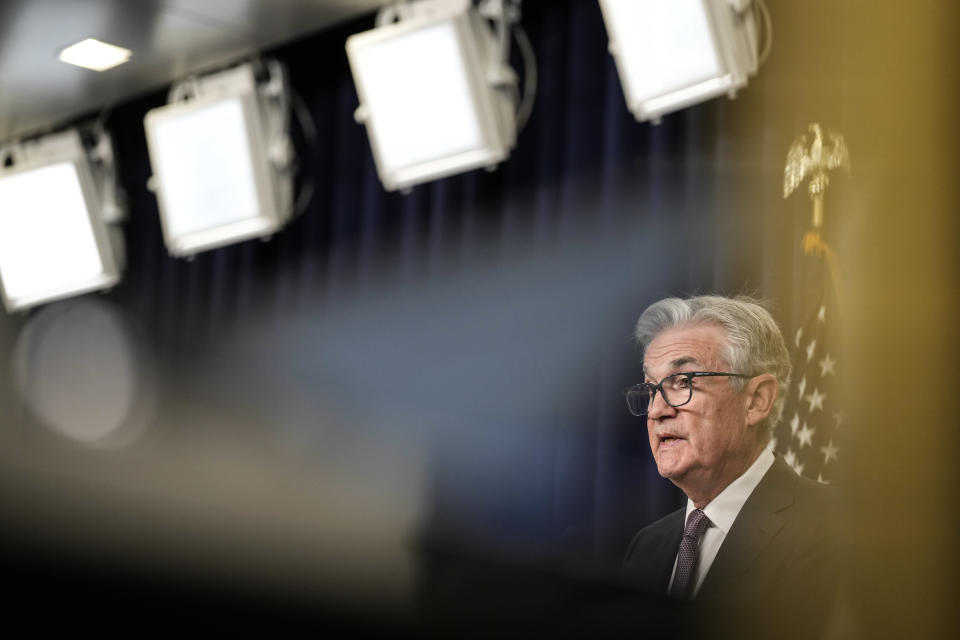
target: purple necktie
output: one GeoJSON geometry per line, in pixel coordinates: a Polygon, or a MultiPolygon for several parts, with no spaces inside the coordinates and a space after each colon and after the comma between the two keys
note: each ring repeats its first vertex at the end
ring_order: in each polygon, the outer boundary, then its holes
{"type": "Polygon", "coordinates": [[[670,591],[670,595],[677,598],[688,599],[692,596],[693,586],[695,582],[695,570],[698,558],[700,539],[711,523],[703,511],[696,509],[689,514],[679,548],[674,579],[670,591]]]}

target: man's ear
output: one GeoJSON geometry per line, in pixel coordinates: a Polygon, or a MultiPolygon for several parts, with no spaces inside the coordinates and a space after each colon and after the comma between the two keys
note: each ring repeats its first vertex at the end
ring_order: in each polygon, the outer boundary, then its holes
{"type": "Polygon", "coordinates": [[[748,383],[744,391],[745,397],[746,416],[747,424],[757,424],[763,421],[770,413],[779,391],[779,384],[773,375],[765,373],[752,378],[748,383]]]}

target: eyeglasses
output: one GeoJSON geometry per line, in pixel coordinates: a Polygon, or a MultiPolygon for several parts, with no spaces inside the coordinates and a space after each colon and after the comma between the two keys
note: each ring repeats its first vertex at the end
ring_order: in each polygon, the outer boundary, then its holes
{"type": "Polygon", "coordinates": [[[657,384],[647,382],[634,385],[622,390],[630,413],[639,417],[645,417],[649,408],[653,401],[658,389],[664,401],[671,407],[679,407],[689,403],[692,397],[693,387],[692,379],[698,377],[715,377],[724,376],[748,379],[754,377],[749,375],[723,372],[683,372],[670,375],[664,378],[657,384]]]}

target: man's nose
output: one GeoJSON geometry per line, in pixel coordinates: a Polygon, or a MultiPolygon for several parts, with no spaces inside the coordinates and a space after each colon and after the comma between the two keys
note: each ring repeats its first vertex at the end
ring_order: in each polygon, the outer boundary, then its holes
{"type": "Polygon", "coordinates": [[[676,408],[668,404],[663,397],[663,393],[659,390],[657,390],[648,408],[647,413],[648,420],[649,419],[657,420],[663,417],[672,415],[676,412],[676,408]]]}

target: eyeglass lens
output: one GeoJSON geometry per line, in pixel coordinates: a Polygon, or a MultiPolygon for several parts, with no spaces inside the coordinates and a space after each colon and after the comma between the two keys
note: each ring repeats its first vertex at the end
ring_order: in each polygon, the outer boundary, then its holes
{"type": "Polygon", "coordinates": [[[658,386],[647,383],[636,386],[627,391],[626,396],[628,408],[633,415],[640,416],[645,415],[657,390],[661,390],[665,400],[670,406],[680,406],[688,402],[691,397],[691,386],[689,377],[683,374],[674,374],[664,379],[658,386]]]}

